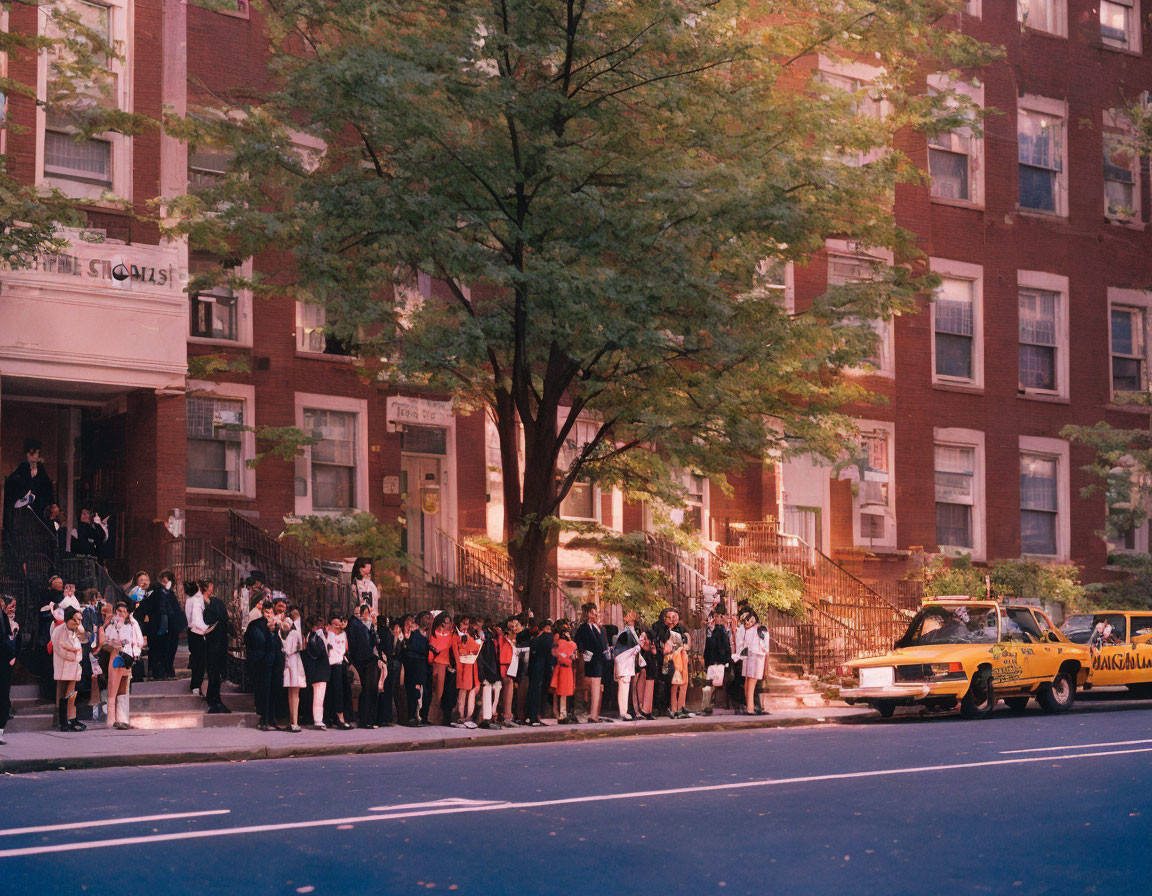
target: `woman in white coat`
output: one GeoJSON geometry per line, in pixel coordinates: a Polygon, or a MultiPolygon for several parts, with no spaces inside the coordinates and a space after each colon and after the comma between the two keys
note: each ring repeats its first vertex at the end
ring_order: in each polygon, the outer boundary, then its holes
{"type": "Polygon", "coordinates": [[[743,648],[746,652],[744,656],[744,677],[746,710],[746,714],[767,714],[767,710],[755,705],[755,694],[758,683],[766,676],[769,650],[769,635],[766,628],[759,626],[759,618],[755,612],[749,611],[744,618],[744,629],[743,648]]]}
{"type": "Polygon", "coordinates": [[[288,730],[293,733],[302,732],[299,722],[299,706],[301,689],[307,686],[305,671],[301,655],[304,645],[301,633],[294,623],[291,609],[280,629],[285,658],[283,685],[287,689],[290,724],[288,730]]]}
{"type": "Polygon", "coordinates": [[[110,650],[107,721],[107,726],[120,730],[129,729],[129,692],[132,675],[132,666],[141,655],[144,645],[144,638],[138,622],[130,615],[127,602],[117,601],[113,617],[104,628],[105,642],[110,650]]]}
{"type": "Polygon", "coordinates": [[[86,726],[76,718],[77,683],[81,677],[81,660],[83,653],[83,640],[86,636],[81,626],[81,610],[71,605],[63,609],[63,623],[53,630],[51,638],[54,678],[56,682],[56,695],[59,714],[59,731],[64,732],[86,730],[86,726]]]}

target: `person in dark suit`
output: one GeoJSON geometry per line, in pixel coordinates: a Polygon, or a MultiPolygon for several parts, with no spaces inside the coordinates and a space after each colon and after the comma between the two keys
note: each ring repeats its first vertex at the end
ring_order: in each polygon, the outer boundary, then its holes
{"type": "Polygon", "coordinates": [[[3,522],[5,541],[11,540],[13,533],[13,524],[16,511],[26,509],[37,516],[42,515],[55,500],[53,483],[44,466],[42,455],[42,443],[36,438],[27,438],[23,445],[25,458],[5,480],[3,502],[3,522]]]}
{"type": "Polygon", "coordinates": [[[544,620],[536,637],[532,640],[529,657],[528,672],[527,724],[536,727],[543,726],[540,717],[541,704],[544,688],[551,678],[553,661],[552,651],[554,644],[551,620],[544,620]]]}
{"type": "Polygon", "coordinates": [[[707,682],[703,689],[702,706],[703,715],[712,715],[713,711],[712,704],[714,689],[723,687],[727,667],[731,664],[732,647],[727,628],[727,622],[722,604],[718,604],[709,614],[707,625],[707,633],[703,654],[707,682]]]}
{"type": "Polygon", "coordinates": [[[418,725],[428,725],[431,702],[428,695],[429,663],[429,652],[430,646],[428,634],[432,619],[431,613],[423,610],[413,618],[408,618],[405,633],[405,644],[402,657],[408,717],[407,724],[414,727],[418,725]]]}
{"type": "Polygon", "coordinates": [[[331,671],[328,659],[328,648],[324,620],[319,616],[313,616],[306,621],[309,631],[301,656],[307,682],[312,691],[312,729],[317,730],[326,730],[324,719],[324,704],[331,671]]]}
{"type": "Polygon", "coordinates": [[[215,583],[211,581],[202,581],[198,585],[204,600],[203,620],[206,627],[204,634],[204,657],[207,679],[206,701],[209,705],[208,714],[224,714],[232,712],[221,700],[221,685],[226,669],[229,636],[231,632],[231,626],[226,605],[215,593],[215,583]]]}
{"type": "Polygon", "coordinates": [[[15,634],[8,613],[8,601],[0,595],[0,745],[5,745],[4,730],[9,717],[11,707],[10,698],[11,672],[17,656],[17,647],[15,634]]]}
{"type": "Polygon", "coordinates": [[[81,503],[79,511],[79,519],[72,542],[72,553],[76,556],[87,556],[99,559],[103,556],[104,546],[108,539],[107,522],[101,519],[91,506],[81,503]]]}
{"type": "Polygon", "coordinates": [[[358,727],[362,729],[376,729],[377,707],[380,668],[380,658],[378,650],[378,638],[372,619],[372,606],[365,602],[350,619],[347,626],[348,656],[360,679],[361,685],[358,707],[358,727]]]}
{"type": "Polygon", "coordinates": [[[576,630],[575,641],[583,659],[583,674],[589,693],[589,715],[587,721],[592,723],[613,721],[599,716],[603,691],[602,680],[609,661],[610,653],[605,633],[600,624],[599,608],[593,601],[582,605],[584,620],[576,630]]]}
{"type": "Polygon", "coordinates": [[[258,728],[264,732],[277,727],[270,721],[272,712],[271,699],[272,671],[276,664],[277,656],[282,649],[279,637],[271,630],[275,611],[270,601],[264,601],[261,615],[249,623],[244,634],[244,640],[248,670],[252,683],[254,698],[259,719],[258,728]]]}
{"type": "Polygon", "coordinates": [[[404,642],[403,633],[403,621],[381,616],[378,621],[379,652],[387,671],[383,691],[378,695],[377,714],[377,725],[383,727],[391,727],[395,721],[394,702],[401,711],[401,716],[407,721],[407,707],[405,698],[400,686],[404,642]]]}

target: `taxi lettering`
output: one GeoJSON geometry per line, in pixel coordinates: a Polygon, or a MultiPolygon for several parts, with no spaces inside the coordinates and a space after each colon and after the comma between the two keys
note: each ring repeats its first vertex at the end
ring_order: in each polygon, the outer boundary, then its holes
{"type": "Polygon", "coordinates": [[[1146,655],[1137,655],[1132,653],[1122,654],[1114,654],[1107,656],[1098,654],[1092,658],[1092,670],[1126,671],[1152,668],[1152,659],[1146,655]]]}

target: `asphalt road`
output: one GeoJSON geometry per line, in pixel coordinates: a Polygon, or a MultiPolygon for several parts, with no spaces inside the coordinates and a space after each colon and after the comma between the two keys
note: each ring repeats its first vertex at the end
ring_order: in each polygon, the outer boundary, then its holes
{"type": "Polygon", "coordinates": [[[799,729],[677,735],[424,753],[51,773],[0,778],[0,893],[175,893],[190,892],[325,893],[443,891],[466,893],[1038,893],[1149,893],[1152,875],[1152,709],[1016,717],[1003,710],[981,723],[948,718],[799,729]]]}

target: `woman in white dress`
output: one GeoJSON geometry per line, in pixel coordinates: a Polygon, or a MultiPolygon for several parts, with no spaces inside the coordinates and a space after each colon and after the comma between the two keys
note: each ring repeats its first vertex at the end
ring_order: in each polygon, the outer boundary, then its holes
{"type": "Polygon", "coordinates": [[[300,693],[301,689],[307,685],[301,654],[304,645],[300,630],[294,625],[291,609],[285,619],[280,631],[285,657],[283,684],[287,690],[290,720],[289,731],[294,733],[302,731],[298,720],[300,693]]]}
{"type": "Polygon", "coordinates": [[[142,653],[144,642],[142,631],[137,621],[130,615],[127,602],[121,600],[116,603],[113,618],[104,626],[104,642],[110,649],[108,693],[107,726],[120,730],[129,729],[129,696],[133,665],[142,653]]]}
{"type": "Polygon", "coordinates": [[[60,732],[83,731],[87,727],[76,718],[77,683],[81,677],[82,638],[86,637],[81,625],[81,612],[76,606],[68,606],[63,611],[63,623],[53,630],[51,640],[53,667],[59,716],[59,728],[60,732]]]}
{"type": "Polygon", "coordinates": [[[352,588],[357,597],[357,606],[367,603],[371,605],[374,617],[380,613],[379,603],[380,596],[378,587],[372,579],[373,569],[373,562],[370,558],[360,557],[355,560],[352,570],[352,588]]]}
{"type": "Polygon", "coordinates": [[[767,710],[755,705],[755,693],[757,685],[766,674],[769,648],[769,636],[766,628],[759,626],[759,618],[755,612],[749,611],[744,618],[744,666],[746,714],[767,714],[767,710]]]}

